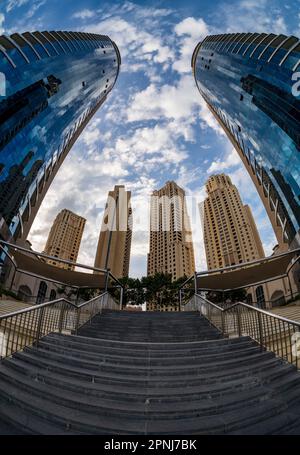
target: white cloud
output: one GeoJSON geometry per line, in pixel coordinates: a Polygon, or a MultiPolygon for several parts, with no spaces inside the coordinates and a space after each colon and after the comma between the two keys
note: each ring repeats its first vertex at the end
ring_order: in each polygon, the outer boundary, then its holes
{"type": "Polygon", "coordinates": [[[100,139],[101,135],[99,129],[88,129],[87,131],[83,132],[82,137],[83,140],[87,146],[89,146],[93,144],[98,140],[100,139]]]}
{"type": "Polygon", "coordinates": [[[191,72],[191,59],[193,51],[198,43],[200,41],[209,34],[209,30],[208,26],[202,18],[196,19],[192,17],[188,17],[176,25],[174,29],[177,36],[180,37],[180,57],[175,61],[172,68],[180,73],[187,73],[191,72]]]}
{"type": "Polygon", "coordinates": [[[171,63],[175,57],[173,50],[164,43],[164,37],[146,30],[138,25],[138,21],[133,23],[117,16],[103,21],[95,22],[84,27],[84,31],[109,35],[118,45],[122,56],[122,71],[131,71],[131,63],[140,64],[146,71],[149,63],[171,63]]]}
{"type": "Polygon", "coordinates": [[[90,147],[96,145],[98,141],[99,141],[101,137],[101,133],[98,127],[100,120],[99,118],[94,118],[83,131],[80,137],[80,140],[84,142],[86,146],[90,147]]]}
{"type": "Polygon", "coordinates": [[[40,2],[33,4],[32,5],[28,12],[26,14],[25,18],[26,20],[32,18],[40,7],[41,7],[45,4],[47,0],[41,0],[40,2]]]}
{"type": "Polygon", "coordinates": [[[6,11],[9,12],[15,8],[21,7],[22,6],[30,2],[28,1],[30,0],[9,0],[6,7],[6,11]]]}
{"type": "Polygon", "coordinates": [[[131,98],[131,103],[127,110],[127,120],[133,122],[133,121],[167,119],[173,119],[178,121],[184,119],[187,124],[195,123],[197,119],[201,120],[207,125],[219,132],[223,132],[208,109],[205,102],[197,91],[192,75],[188,76],[184,74],[176,84],[172,85],[167,84],[163,85],[151,84],[143,91],[135,93],[131,98]]]}
{"type": "Polygon", "coordinates": [[[10,22],[11,26],[5,30],[6,34],[10,35],[14,33],[20,33],[20,31],[28,30],[32,30],[45,29],[44,22],[44,14],[37,14],[37,12],[48,0],[31,0],[28,6],[29,0],[10,0],[7,2],[6,9],[7,13],[11,13],[8,17],[9,19],[14,18],[10,22]],[[22,14],[17,13],[14,9],[27,5],[23,12],[22,10],[22,14]]]}
{"type": "Polygon", "coordinates": [[[136,13],[136,17],[142,19],[149,19],[149,17],[152,22],[154,18],[159,18],[165,17],[173,13],[174,11],[175,10],[164,8],[149,7],[145,7],[145,6],[141,8],[132,3],[130,4],[135,6],[136,13]]]}
{"type": "Polygon", "coordinates": [[[217,19],[222,21],[223,27],[223,33],[251,32],[255,31],[261,33],[263,32],[280,34],[281,33],[287,34],[287,27],[283,16],[280,15],[280,11],[276,11],[274,7],[273,0],[243,0],[241,1],[236,1],[230,4],[228,2],[224,2],[217,10],[216,15],[217,19]],[[271,10],[273,14],[269,14],[271,10]]]}
{"type": "Polygon", "coordinates": [[[88,18],[92,18],[95,14],[95,12],[91,10],[87,9],[84,9],[79,11],[75,13],[74,13],[72,17],[75,18],[81,19],[83,20],[88,18]]]}
{"type": "Polygon", "coordinates": [[[106,160],[114,159],[129,166],[138,173],[144,172],[148,173],[159,165],[160,171],[171,164],[175,166],[188,157],[186,151],[178,147],[176,141],[185,132],[174,131],[172,122],[169,124],[161,125],[157,125],[150,127],[139,128],[135,130],[129,130],[128,134],[117,138],[113,146],[105,147],[103,151],[103,155],[106,160]]]}
{"type": "Polygon", "coordinates": [[[250,176],[242,164],[238,167],[233,169],[229,169],[226,173],[231,179],[233,184],[237,186],[242,195],[242,197],[246,199],[254,197],[258,200],[258,194],[253,182],[250,176]]]}
{"type": "Polygon", "coordinates": [[[218,159],[212,162],[210,166],[207,170],[208,175],[209,174],[223,172],[221,171],[227,170],[238,165],[241,165],[241,160],[237,153],[235,149],[232,149],[228,155],[226,156],[224,160],[218,159]]]}
{"type": "Polygon", "coordinates": [[[274,25],[273,26],[276,31],[277,34],[288,34],[288,31],[287,26],[285,22],[285,20],[282,16],[278,16],[274,21],[274,25]]]}
{"type": "Polygon", "coordinates": [[[188,190],[188,186],[196,182],[200,182],[200,178],[203,172],[201,168],[197,167],[196,168],[192,167],[192,168],[186,164],[185,165],[181,165],[179,169],[178,176],[176,179],[176,183],[183,188],[188,190]]]}
{"type": "Polygon", "coordinates": [[[198,19],[198,20],[192,17],[188,17],[179,23],[175,26],[175,33],[180,36],[185,35],[189,35],[195,38],[197,38],[201,35],[207,34],[208,32],[208,27],[204,20],[202,18],[198,19]]]}
{"type": "Polygon", "coordinates": [[[0,35],[4,33],[5,31],[3,24],[5,20],[5,17],[3,13],[0,13],[0,35]]]}

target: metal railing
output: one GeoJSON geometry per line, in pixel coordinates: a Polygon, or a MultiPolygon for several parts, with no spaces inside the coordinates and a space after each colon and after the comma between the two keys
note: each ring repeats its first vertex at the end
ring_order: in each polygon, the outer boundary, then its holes
{"type": "Polygon", "coordinates": [[[249,336],[259,344],[262,350],[272,351],[278,356],[299,368],[300,368],[300,323],[252,306],[248,304],[240,302],[223,307],[216,304],[197,294],[192,297],[189,303],[184,306],[184,311],[199,311],[201,315],[208,319],[211,324],[221,331],[224,336],[229,337],[249,336]]]}
{"type": "Polygon", "coordinates": [[[22,349],[27,346],[35,344],[43,337],[52,332],[62,333],[67,334],[76,333],[81,326],[92,321],[93,316],[102,312],[103,309],[119,309],[119,304],[112,298],[108,292],[105,292],[77,306],[73,303],[63,298],[33,306],[24,309],[0,316],[0,360],[22,349]]]}

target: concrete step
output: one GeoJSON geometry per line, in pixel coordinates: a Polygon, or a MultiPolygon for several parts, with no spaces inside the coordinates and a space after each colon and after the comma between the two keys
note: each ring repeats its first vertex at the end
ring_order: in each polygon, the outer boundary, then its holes
{"type": "Polygon", "coordinates": [[[173,343],[159,343],[158,346],[150,343],[145,344],[127,343],[121,342],[103,343],[93,339],[73,336],[66,336],[55,334],[51,334],[40,341],[45,343],[77,350],[84,352],[111,355],[129,356],[131,358],[143,358],[150,355],[156,358],[170,358],[177,359],[188,355],[215,354],[219,354],[242,350],[257,346],[257,343],[252,340],[245,337],[238,342],[232,342],[239,339],[219,339],[217,344],[212,342],[208,343],[200,342],[177,344],[174,348],[173,343]]]}
{"type": "Polygon", "coordinates": [[[245,406],[250,406],[261,401],[261,393],[267,393],[262,387],[248,391],[244,391],[239,394],[239,401],[230,395],[225,398],[213,399],[208,398],[196,401],[177,400],[167,402],[147,399],[144,401],[126,401],[101,398],[101,400],[97,400],[93,397],[63,390],[60,390],[55,387],[47,386],[40,382],[21,379],[11,375],[1,375],[1,380],[13,385],[25,391],[29,391],[31,395],[43,398],[47,395],[47,400],[64,406],[69,408],[82,410],[86,412],[115,416],[122,416],[128,418],[138,418],[143,419],[158,416],[165,419],[190,417],[204,415],[211,415],[216,413],[216,408],[219,412],[223,412],[233,409],[239,409],[245,406]]]}
{"type": "Polygon", "coordinates": [[[220,338],[220,333],[196,313],[172,314],[105,311],[80,329],[81,335],[68,335],[50,334],[43,338],[38,345],[29,347],[2,361],[0,365],[0,434],[75,434],[131,435],[146,434],[150,435],[237,434],[296,434],[300,427],[300,376],[294,367],[276,358],[272,352],[262,351],[256,343],[248,337],[229,339],[220,338]]]}
{"type": "Polygon", "coordinates": [[[227,412],[233,409],[237,409],[254,405],[262,401],[262,395],[264,400],[272,398],[280,393],[283,386],[285,391],[298,386],[298,392],[300,388],[298,375],[293,380],[289,377],[289,381],[280,379],[274,380],[271,388],[272,392],[261,384],[258,384],[250,390],[241,390],[238,396],[238,401],[235,394],[213,396],[209,393],[195,398],[191,400],[175,397],[170,398],[167,400],[155,397],[150,399],[146,394],[143,400],[123,400],[120,394],[118,400],[103,396],[98,400],[88,394],[82,394],[82,390],[76,392],[58,388],[57,386],[46,386],[44,382],[40,380],[34,380],[23,375],[17,374],[11,370],[2,368],[1,375],[1,380],[14,385],[26,391],[30,390],[33,395],[43,397],[47,394],[47,399],[62,405],[76,409],[81,409],[87,412],[104,412],[110,415],[128,415],[128,418],[137,417],[144,418],[146,413],[148,417],[152,415],[159,415],[166,419],[171,418],[173,414],[178,418],[196,415],[206,415],[215,414],[217,408],[219,412],[227,412]]]}
{"type": "Polygon", "coordinates": [[[55,372],[51,372],[44,368],[36,368],[26,363],[11,360],[5,364],[5,368],[11,370],[17,374],[29,377],[32,380],[63,388],[81,393],[83,389],[85,392],[100,398],[105,397],[111,397],[116,400],[135,400],[142,401],[145,397],[166,401],[170,399],[178,399],[193,400],[203,396],[215,397],[216,396],[230,394],[239,390],[248,390],[261,384],[270,384],[271,382],[280,380],[290,374],[293,367],[289,365],[278,365],[275,367],[271,365],[265,371],[260,371],[258,376],[255,370],[252,375],[241,378],[233,379],[229,378],[221,382],[208,383],[182,386],[181,384],[166,384],[156,388],[150,381],[147,387],[130,384],[126,385],[115,382],[111,383],[100,382],[94,383],[66,376],[55,372]]]}
{"type": "MultiPolygon", "coordinates": [[[[103,416],[90,414],[80,410],[74,410],[53,402],[47,399],[47,394],[43,397],[36,397],[30,392],[15,387],[2,381],[0,377],[0,398],[5,408],[9,408],[12,404],[16,408],[20,408],[26,411],[26,429],[35,434],[72,434],[82,432],[85,434],[136,434],[144,434],[145,423],[140,420],[130,419],[123,419],[116,417],[103,416]],[[39,425],[42,420],[42,423],[51,425],[50,433],[40,429],[39,425]],[[59,433],[52,427],[59,428],[59,433]]],[[[15,415],[13,424],[18,425],[18,419],[15,415]]]]}
{"type": "Polygon", "coordinates": [[[131,377],[118,375],[111,376],[103,374],[102,375],[92,376],[83,369],[73,368],[59,364],[35,361],[31,358],[24,361],[20,358],[13,358],[4,361],[5,366],[38,379],[48,377],[57,379],[61,378],[68,383],[74,384],[82,389],[103,390],[117,393],[118,389],[122,393],[137,394],[160,395],[168,393],[169,395],[182,394],[214,392],[220,390],[231,390],[236,387],[241,389],[245,388],[247,384],[256,384],[261,381],[267,382],[286,373],[290,373],[294,368],[290,365],[282,365],[273,357],[262,362],[255,362],[252,367],[231,369],[227,371],[220,372],[219,375],[203,374],[200,377],[190,378],[187,382],[186,377],[173,380],[169,378],[137,378],[134,382],[131,377]]]}
{"type": "Polygon", "coordinates": [[[128,352],[133,351],[137,353],[141,351],[142,355],[149,351],[167,352],[172,355],[172,351],[176,351],[176,355],[181,351],[199,349],[197,350],[208,349],[213,350],[231,349],[235,346],[243,342],[249,341],[253,342],[249,337],[245,337],[228,339],[229,338],[205,341],[181,342],[177,343],[171,342],[146,342],[144,343],[130,342],[123,340],[94,339],[90,337],[77,336],[73,335],[63,335],[52,333],[47,335],[47,339],[56,340],[64,340],[63,343],[69,343],[86,344],[89,349],[123,349],[128,352]]]}
{"type": "Polygon", "coordinates": [[[118,313],[104,312],[100,315],[98,315],[79,329],[78,335],[96,338],[103,338],[111,340],[122,340],[140,342],[155,342],[170,341],[175,342],[217,339],[222,337],[221,333],[204,318],[195,313],[183,314],[173,314],[169,317],[165,316],[159,316],[155,313],[143,313],[142,316],[138,313],[122,315],[118,317],[118,313]]]}
{"type": "Polygon", "coordinates": [[[220,360],[217,364],[215,362],[211,362],[209,356],[206,363],[204,359],[200,362],[196,362],[177,365],[152,365],[150,362],[143,365],[138,365],[134,363],[128,364],[123,364],[112,363],[107,360],[100,362],[92,359],[88,359],[66,356],[62,354],[44,349],[40,347],[28,347],[21,353],[15,354],[21,356],[28,355],[38,359],[44,359],[84,369],[87,371],[96,371],[108,373],[112,375],[115,373],[124,375],[145,376],[150,377],[167,375],[168,376],[189,376],[198,375],[206,371],[211,373],[219,370],[220,368],[225,369],[230,369],[238,364],[241,367],[262,359],[272,358],[274,354],[270,352],[261,352],[257,350],[249,355],[243,353],[243,351],[232,358],[220,360]]]}
{"type": "MultiPolygon", "coordinates": [[[[127,341],[136,342],[164,342],[162,341],[178,343],[182,341],[186,342],[189,341],[202,341],[209,340],[213,338],[217,338],[217,336],[212,336],[211,334],[203,336],[197,335],[183,335],[182,337],[178,336],[172,336],[174,337],[169,336],[163,337],[159,335],[155,336],[150,334],[145,334],[140,336],[130,335],[126,336],[127,341]]],[[[101,330],[94,331],[90,330],[83,330],[79,332],[79,336],[82,335],[82,336],[103,339],[104,336],[106,339],[113,340],[117,341],[124,338],[120,334],[116,334],[112,333],[106,334],[101,333],[101,330]]]]}
{"type": "MultiPolygon", "coordinates": [[[[262,421],[266,418],[276,415],[283,411],[285,405],[279,400],[270,399],[263,403],[259,402],[252,406],[242,409],[239,407],[238,411],[232,410],[222,413],[201,416],[199,413],[193,417],[181,418],[175,415],[174,419],[166,418],[162,418],[157,415],[152,418],[147,412],[144,419],[138,418],[123,418],[119,415],[111,415],[95,413],[89,413],[80,409],[71,409],[50,400],[47,394],[42,397],[38,397],[19,388],[15,389],[11,384],[3,383],[0,378],[0,396],[4,401],[8,396],[13,404],[18,404],[29,411],[29,421],[32,416],[48,421],[54,422],[56,426],[60,426],[62,431],[79,431],[88,434],[129,434],[134,431],[136,434],[145,433],[166,434],[170,432],[173,434],[183,433],[190,434],[196,430],[199,434],[203,434],[203,423],[205,429],[209,423],[210,430],[217,434],[221,434],[231,430],[240,429],[254,422],[262,421]]],[[[31,430],[33,426],[31,422],[31,430]]]]}
{"type": "MultiPolygon", "coordinates": [[[[19,403],[14,403],[13,398],[6,394],[4,398],[3,398],[0,390],[0,411],[1,417],[4,421],[3,426],[3,435],[62,435],[66,433],[58,426],[47,420],[39,418],[33,412],[29,413],[27,408],[19,405],[19,403]]],[[[80,432],[76,432],[75,434],[80,434],[80,432]]]]}
{"type": "Polygon", "coordinates": [[[181,422],[180,431],[178,431],[179,424],[178,426],[174,421],[148,421],[147,434],[152,434],[159,435],[163,434],[214,435],[232,434],[230,433],[237,429],[238,434],[243,434],[245,429],[254,422],[262,424],[267,418],[281,414],[284,408],[282,403],[275,400],[269,400],[268,402],[249,408],[237,411],[232,411],[225,415],[216,413],[216,416],[206,416],[201,418],[187,419],[181,422]],[[174,433],[174,428],[177,428],[177,432],[174,433]]]}
{"type": "MultiPolygon", "coordinates": [[[[91,352],[72,347],[61,345],[63,344],[58,345],[54,343],[46,341],[39,342],[39,347],[46,351],[49,351],[63,355],[67,355],[70,359],[74,357],[77,359],[92,360],[102,363],[103,362],[113,363],[119,365],[151,366],[168,365],[172,366],[174,363],[174,356],[171,357],[167,356],[157,356],[148,350],[148,356],[138,357],[130,355],[126,355],[122,352],[114,353],[104,353],[91,352]]],[[[257,345],[254,344],[241,350],[234,350],[226,352],[207,353],[206,351],[198,353],[186,351],[186,353],[176,357],[176,365],[186,365],[190,363],[196,364],[217,362],[219,360],[228,360],[242,353],[245,355],[250,355],[258,353],[260,349],[257,345]]]]}
{"type": "Polygon", "coordinates": [[[133,368],[129,369],[121,369],[118,367],[101,367],[81,362],[74,364],[70,363],[68,358],[61,356],[51,360],[48,356],[38,355],[37,351],[31,352],[21,352],[14,354],[13,358],[29,363],[37,367],[43,367],[53,371],[62,372],[67,375],[78,377],[85,378],[89,381],[95,382],[106,379],[115,380],[122,382],[128,382],[133,381],[146,384],[150,381],[159,385],[163,382],[171,383],[169,382],[177,383],[180,381],[184,384],[190,383],[195,380],[199,383],[223,379],[232,375],[245,376],[255,369],[263,369],[269,366],[270,363],[276,365],[277,361],[272,353],[264,353],[253,356],[249,359],[242,362],[232,362],[219,368],[214,365],[210,369],[208,366],[198,367],[189,371],[184,367],[180,371],[175,368],[171,371],[168,368],[164,369],[142,369],[137,375],[137,369],[133,368]]]}

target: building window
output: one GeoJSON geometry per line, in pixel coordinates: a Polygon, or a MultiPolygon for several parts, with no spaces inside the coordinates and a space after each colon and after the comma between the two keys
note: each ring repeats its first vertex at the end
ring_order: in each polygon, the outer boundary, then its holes
{"type": "Polygon", "coordinates": [[[53,288],[50,293],[50,301],[51,301],[56,299],[56,292],[53,288]]]}
{"type": "Polygon", "coordinates": [[[40,282],[40,283],[38,292],[37,297],[36,303],[39,304],[43,303],[45,300],[47,289],[47,284],[43,281],[40,282]]]}
{"type": "Polygon", "coordinates": [[[256,296],[257,304],[259,308],[265,308],[265,298],[264,293],[263,286],[258,286],[256,289],[256,296]]]}

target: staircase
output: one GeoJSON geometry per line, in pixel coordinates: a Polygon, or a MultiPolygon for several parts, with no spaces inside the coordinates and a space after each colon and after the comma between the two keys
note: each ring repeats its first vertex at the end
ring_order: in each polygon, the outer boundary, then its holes
{"type": "Polygon", "coordinates": [[[221,338],[220,332],[208,323],[206,319],[197,316],[195,312],[172,313],[164,312],[140,312],[124,311],[120,312],[114,311],[107,311],[100,315],[94,317],[91,324],[89,323],[82,327],[79,331],[79,335],[96,338],[119,341],[138,342],[161,342],[182,342],[203,341],[221,338]]]}
{"type": "Polygon", "coordinates": [[[197,313],[191,312],[178,313],[124,312],[105,311],[79,330],[78,335],[61,335],[53,333],[43,338],[37,346],[28,347],[3,361],[0,366],[0,434],[133,434],[175,434],[179,435],[206,434],[300,434],[300,376],[294,367],[279,360],[270,352],[261,352],[257,344],[248,337],[221,339],[219,332],[197,313]]]}

